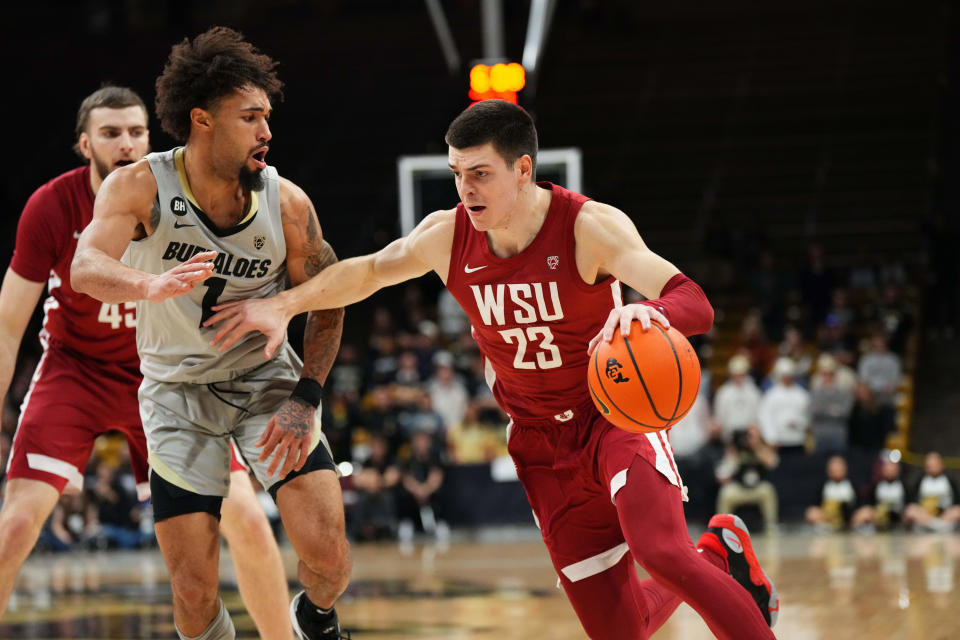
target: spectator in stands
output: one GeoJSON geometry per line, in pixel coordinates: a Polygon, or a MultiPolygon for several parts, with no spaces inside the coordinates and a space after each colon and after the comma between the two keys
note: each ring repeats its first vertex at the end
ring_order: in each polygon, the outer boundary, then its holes
{"type": "Polygon", "coordinates": [[[889,282],[883,286],[881,296],[871,310],[873,322],[880,327],[888,339],[888,349],[902,358],[906,352],[907,340],[913,328],[915,312],[912,305],[903,298],[903,287],[889,282]]]}
{"type": "Polygon", "coordinates": [[[807,335],[813,335],[813,330],[824,321],[830,305],[832,292],[836,284],[835,274],[827,265],[822,247],[818,244],[811,244],[808,248],[807,256],[808,260],[807,264],[800,273],[798,280],[798,289],[804,304],[808,310],[807,335]]]}
{"type": "Polygon", "coordinates": [[[480,410],[482,405],[475,403],[470,403],[467,408],[462,423],[451,428],[448,433],[448,446],[454,462],[458,464],[471,464],[488,463],[496,458],[508,455],[506,448],[505,431],[501,425],[482,420],[480,410]]]}
{"type": "Polygon", "coordinates": [[[397,410],[394,405],[390,387],[382,385],[371,389],[368,397],[370,407],[362,416],[362,423],[369,433],[382,435],[390,444],[390,452],[393,456],[405,439],[398,422],[397,410]]]}
{"type": "Polygon", "coordinates": [[[778,347],[778,357],[788,357],[795,363],[795,380],[803,386],[807,386],[807,379],[813,366],[816,355],[816,349],[804,340],[802,333],[795,327],[789,325],[784,332],[784,338],[778,347]]]}
{"type": "Polygon", "coordinates": [[[458,336],[469,332],[470,325],[468,317],[454,297],[445,287],[438,296],[437,309],[440,335],[448,342],[453,342],[458,336]]]}
{"type": "Polygon", "coordinates": [[[95,507],[91,511],[92,520],[90,527],[94,544],[101,549],[109,548],[132,549],[141,545],[140,524],[141,509],[136,494],[135,481],[125,482],[122,473],[116,468],[104,461],[98,461],[96,465],[96,474],[90,487],[87,492],[89,503],[95,507]]]}
{"type": "Polygon", "coordinates": [[[452,354],[446,351],[437,351],[433,358],[435,369],[434,375],[427,383],[426,387],[431,399],[434,410],[442,416],[446,429],[458,427],[463,421],[466,413],[470,398],[466,387],[454,371],[454,360],[452,354]]]}
{"type": "Polygon", "coordinates": [[[818,356],[816,367],[810,379],[810,390],[812,391],[823,385],[826,378],[830,378],[829,383],[848,390],[855,395],[858,381],[854,370],[850,367],[843,364],[830,353],[822,353],[818,356]],[[828,377],[827,372],[831,372],[828,377]]]}
{"type": "Polygon", "coordinates": [[[758,411],[761,398],[761,394],[752,377],[749,376],[750,364],[746,356],[739,354],[732,357],[728,363],[729,379],[718,388],[714,399],[713,418],[720,431],[725,442],[730,442],[735,432],[741,431],[758,424],[758,411]]]}
{"type": "Polygon", "coordinates": [[[960,508],[957,504],[957,500],[960,495],[954,482],[945,474],[942,456],[937,452],[931,452],[926,455],[924,463],[924,474],[913,494],[914,500],[905,508],[903,520],[907,524],[911,524],[919,530],[939,532],[954,531],[960,519],[960,508]]]}
{"type": "Polygon", "coordinates": [[[758,504],[763,516],[766,530],[770,531],[774,529],[778,520],[778,498],[776,490],[772,483],[767,479],[768,471],[778,465],[778,456],[774,449],[764,442],[757,427],[753,425],[746,430],[740,430],[735,433],[726,455],[717,468],[716,476],[721,485],[717,501],[717,513],[734,513],[736,509],[745,504],[758,504]]]}
{"type": "Polygon", "coordinates": [[[95,506],[88,502],[84,493],[63,493],[45,524],[38,541],[38,546],[47,548],[53,551],[69,551],[75,547],[84,545],[95,533],[95,506]]]}
{"type": "Polygon", "coordinates": [[[849,523],[856,504],[856,493],[852,484],[847,476],[848,472],[845,458],[839,455],[834,455],[828,461],[826,470],[827,476],[819,492],[820,500],[819,506],[810,506],[806,511],[806,520],[819,528],[837,530],[845,528],[849,523]]]}
{"type": "Polygon", "coordinates": [[[893,407],[895,403],[895,395],[902,378],[902,369],[899,356],[889,351],[886,335],[878,331],[873,334],[870,341],[870,350],[860,358],[858,369],[858,374],[861,381],[865,383],[872,393],[878,405],[885,407],[893,407]]]}
{"type": "Polygon", "coordinates": [[[758,410],[758,421],[763,439],[770,444],[775,446],[781,457],[803,454],[810,427],[810,396],[808,391],[795,382],[795,365],[790,358],[778,358],[771,373],[776,383],[762,395],[758,410]]]}
{"type": "Polygon", "coordinates": [[[829,318],[834,322],[845,327],[851,328],[856,326],[859,320],[857,311],[851,306],[849,293],[845,288],[839,287],[833,290],[831,297],[831,303],[826,316],[825,321],[829,318]]]}
{"type": "Polygon", "coordinates": [[[776,350],[769,342],[764,333],[759,316],[755,313],[751,313],[744,319],[740,338],[735,352],[744,354],[748,358],[750,365],[750,372],[756,381],[763,380],[770,368],[776,357],[776,350]]]}
{"type": "Polygon", "coordinates": [[[439,492],[445,476],[444,464],[440,455],[433,445],[433,434],[427,430],[421,429],[413,432],[410,443],[410,458],[401,466],[401,518],[399,534],[402,542],[409,541],[413,534],[414,523],[419,522],[421,529],[426,533],[435,535],[439,540],[448,537],[449,529],[442,519],[443,515],[442,503],[439,498],[439,492]]]}
{"type": "Polygon", "coordinates": [[[411,439],[415,433],[428,433],[433,439],[433,446],[438,451],[444,450],[446,441],[446,428],[442,416],[433,409],[430,395],[424,391],[418,391],[414,398],[414,404],[401,410],[398,414],[397,419],[402,432],[406,438],[411,439]]]}
{"type": "Polygon", "coordinates": [[[778,338],[784,324],[783,312],[784,308],[784,297],[789,288],[789,282],[782,272],[776,267],[774,252],[769,249],[765,249],[760,252],[759,263],[755,269],[751,270],[750,282],[751,304],[758,311],[765,334],[774,338],[778,338]]]}
{"type": "Polygon", "coordinates": [[[835,359],[828,354],[823,354],[818,360],[817,383],[810,391],[811,427],[815,445],[815,453],[834,453],[846,451],[850,415],[853,409],[855,397],[853,388],[839,382],[837,376],[839,365],[835,359]]]}
{"type": "Polygon", "coordinates": [[[368,440],[369,456],[358,465],[353,477],[358,499],[353,508],[351,522],[351,535],[358,540],[380,540],[394,537],[397,516],[396,509],[396,491],[400,481],[400,472],[389,453],[389,443],[382,435],[372,434],[368,440]]]}
{"type": "Polygon", "coordinates": [[[363,378],[364,373],[359,361],[357,350],[354,345],[344,342],[337,355],[336,361],[327,379],[326,387],[334,394],[343,394],[354,400],[358,399],[364,382],[363,378]]]}
{"type": "Polygon", "coordinates": [[[396,338],[392,335],[385,334],[378,337],[376,341],[378,346],[376,351],[372,351],[369,361],[369,369],[367,377],[370,384],[375,385],[387,384],[394,380],[399,366],[398,350],[396,338]]]}
{"type": "Polygon", "coordinates": [[[404,387],[414,387],[419,388],[422,381],[421,374],[419,368],[419,362],[416,353],[409,351],[403,351],[400,356],[397,370],[394,375],[394,383],[399,386],[404,387]]]}
{"type": "Polygon", "coordinates": [[[863,505],[856,510],[851,519],[851,527],[865,529],[870,527],[880,530],[887,530],[899,523],[902,519],[906,503],[906,490],[900,475],[900,464],[888,457],[883,460],[880,479],[870,488],[863,505]]]}

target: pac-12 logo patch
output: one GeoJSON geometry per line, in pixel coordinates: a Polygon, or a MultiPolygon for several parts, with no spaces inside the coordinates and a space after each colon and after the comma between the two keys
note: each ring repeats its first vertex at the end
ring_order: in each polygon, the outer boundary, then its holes
{"type": "Polygon", "coordinates": [[[175,196],[170,203],[170,207],[173,213],[178,216],[182,216],[186,215],[187,211],[187,205],[185,199],[179,196],[175,196]]]}
{"type": "Polygon", "coordinates": [[[264,247],[265,243],[265,236],[261,235],[256,235],[253,242],[255,249],[260,250],[264,247]]]}
{"type": "Polygon", "coordinates": [[[560,262],[559,256],[555,255],[551,255],[546,258],[546,263],[548,267],[552,270],[557,270],[560,262]]]}
{"type": "Polygon", "coordinates": [[[615,383],[620,383],[629,382],[630,378],[624,377],[622,370],[622,364],[614,358],[608,358],[606,365],[606,376],[615,383]]]}

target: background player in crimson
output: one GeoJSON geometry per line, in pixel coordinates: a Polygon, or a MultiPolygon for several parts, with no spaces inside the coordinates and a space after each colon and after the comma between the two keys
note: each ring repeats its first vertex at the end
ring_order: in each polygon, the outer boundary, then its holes
{"type": "Polygon", "coordinates": [[[691,335],[708,331],[714,312],[699,287],[647,247],[625,213],[548,183],[535,183],[536,129],[527,112],[509,103],[491,99],[466,110],[448,128],[449,162],[461,200],[457,208],[429,214],[410,235],[371,255],[344,260],[301,285],[271,298],[223,304],[207,325],[222,323],[213,341],[227,348],[250,329],[268,334],[267,358],[282,340],[288,320],[299,311],[353,304],[381,288],[435,271],[471,318],[474,335],[487,362],[487,378],[499,403],[512,418],[508,445],[562,584],[588,635],[606,640],[648,638],[683,600],[697,610],[717,637],[737,640],[774,637],[767,623],[774,622],[780,607],[775,591],[758,564],[743,523],[731,516],[715,516],[696,549],[689,538],[681,504],[682,486],[664,433],[632,434],[613,427],[594,408],[584,380],[589,351],[601,340],[610,340],[617,324],[625,334],[635,319],[645,331],[653,320],[691,335]],[[619,306],[619,280],[652,299],[645,303],[619,306]],[[632,563],[635,558],[654,579],[640,581],[632,563]]]}
{"type": "MultiPolygon", "coordinates": [[[[10,383],[23,334],[45,285],[50,286],[40,338],[44,353],[25,401],[13,445],[0,521],[0,616],[5,610],[20,567],[34,545],[43,525],[63,490],[79,491],[95,437],[114,428],[126,434],[140,497],[149,497],[146,444],[139,417],[137,392],[141,379],[135,341],[136,314],[133,305],[107,305],[71,289],[69,270],[79,234],[92,218],[95,195],[109,172],[143,158],[149,146],[146,108],[138,95],[128,88],[107,86],[85,98],[78,112],[76,151],[88,164],[61,175],[39,188],[29,200],[20,219],[15,253],[0,290],[0,389],[4,395],[10,383]]],[[[240,591],[263,638],[287,639],[293,636],[287,615],[286,580],[277,546],[245,469],[236,459],[231,474],[231,494],[224,506],[223,530],[232,550],[240,591]]]]}

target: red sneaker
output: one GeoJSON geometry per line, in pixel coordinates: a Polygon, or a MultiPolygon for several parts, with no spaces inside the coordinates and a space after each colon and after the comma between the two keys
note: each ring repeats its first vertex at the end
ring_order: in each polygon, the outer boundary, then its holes
{"type": "Polygon", "coordinates": [[[707,531],[703,533],[697,544],[697,549],[709,549],[727,561],[728,571],[735,580],[744,587],[753,598],[770,627],[776,624],[780,608],[780,601],[775,587],[758,562],[752,546],[748,529],[739,517],[729,514],[717,514],[710,519],[707,531]]]}

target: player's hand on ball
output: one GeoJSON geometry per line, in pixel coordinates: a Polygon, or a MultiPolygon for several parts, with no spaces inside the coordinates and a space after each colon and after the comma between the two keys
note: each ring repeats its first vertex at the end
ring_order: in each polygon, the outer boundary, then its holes
{"type": "Polygon", "coordinates": [[[217,255],[217,251],[206,251],[198,254],[178,265],[161,274],[152,276],[147,283],[147,291],[144,298],[151,302],[160,302],[167,299],[180,296],[191,292],[197,284],[209,278],[213,273],[213,258],[217,255]]]}
{"type": "Polygon", "coordinates": [[[229,302],[211,307],[216,313],[204,322],[202,326],[209,327],[220,323],[218,330],[211,341],[211,345],[219,345],[219,350],[223,351],[229,348],[249,332],[258,331],[267,336],[268,340],[264,353],[267,360],[271,358],[276,350],[283,342],[290,316],[286,314],[278,297],[263,299],[255,299],[229,302]]]}
{"type": "Polygon", "coordinates": [[[612,309],[603,327],[588,345],[588,355],[591,355],[601,341],[608,342],[612,340],[615,329],[619,326],[621,334],[625,336],[629,335],[632,321],[638,319],[644,332],[651,327],[651,322],[655,321],[665,328],[669,328],[669,322],[664,314],[654,307],[640,303],[635,303],[612,309]]]}
{"type": "Polygon", "coordinates": [[[283,479],[293,470],[301,470],[309,454],[316,409],[304,400],[297,398],[288,398],[269,422],[261,438],[255,445],[263,449],[257,460],[263,462],[273,456],[267,471],[268,476],[274,475],[281,462],[284,463],[278,474],[278,479],[283,479]]]}

